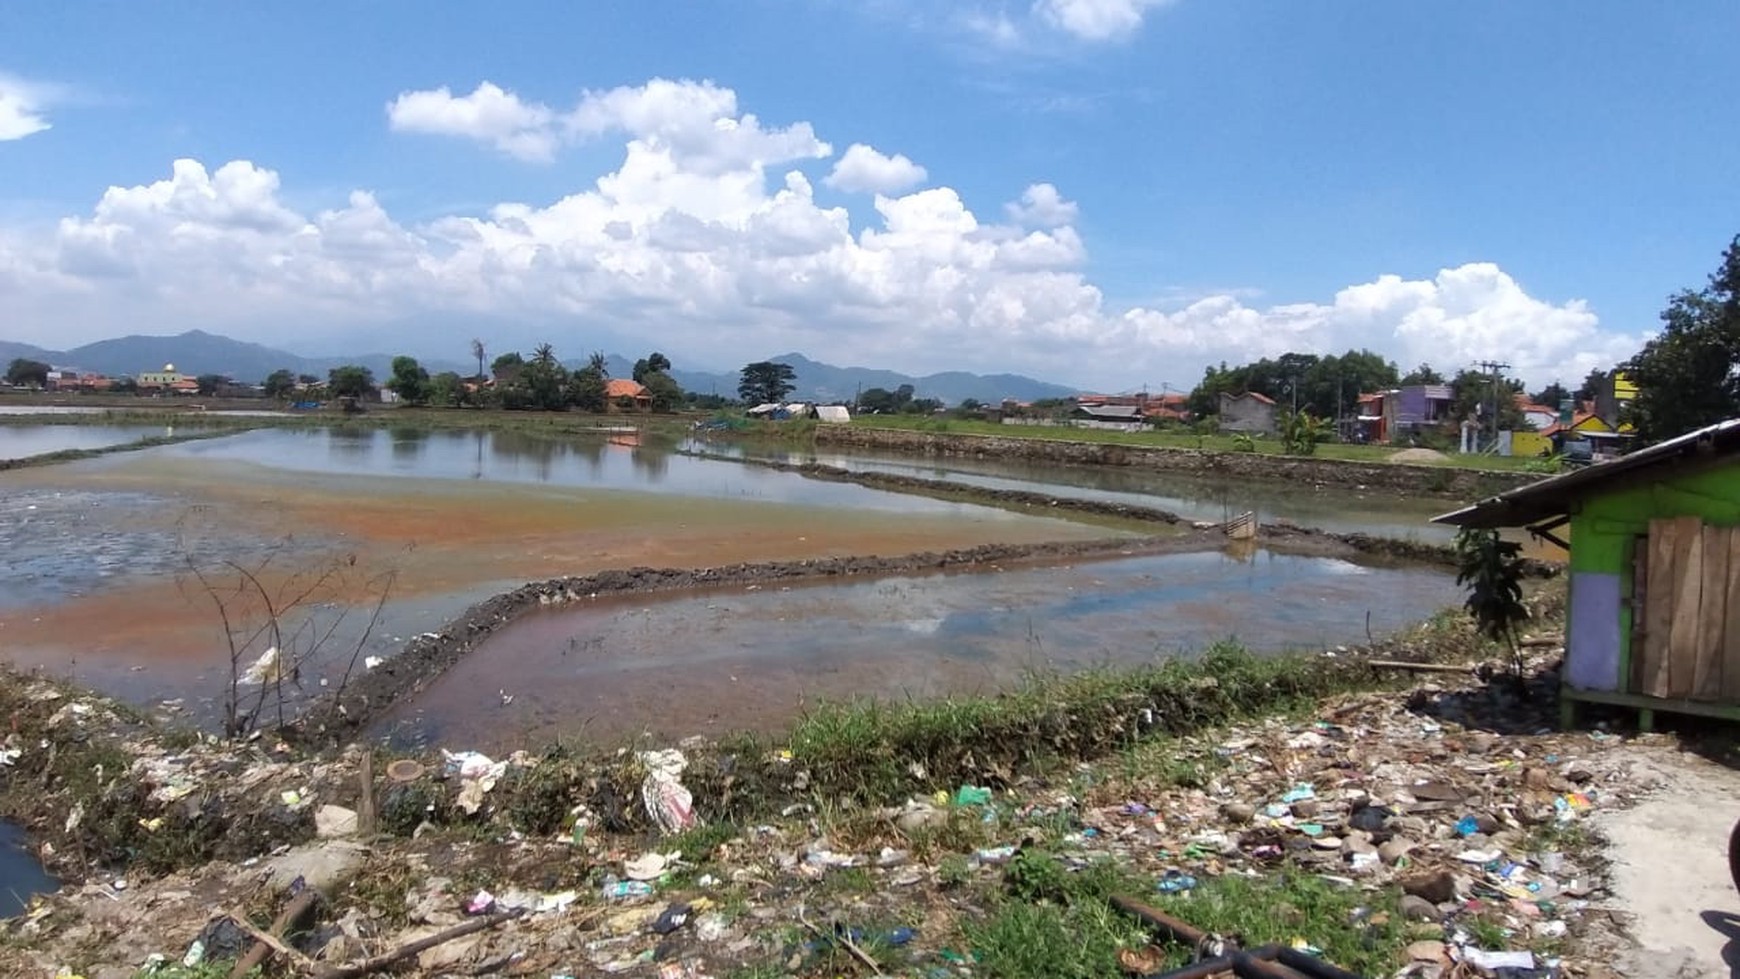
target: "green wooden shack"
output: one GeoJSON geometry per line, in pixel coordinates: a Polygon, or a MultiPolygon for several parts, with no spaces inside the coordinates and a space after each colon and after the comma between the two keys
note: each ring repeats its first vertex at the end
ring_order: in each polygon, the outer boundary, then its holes
{"type": "Polygon", "coordinates": [[[1651,727],[1655,710],[1740,719],[1740,420],[1734,418],[1616,459],[1547,479],[1434,518],[1436,522],[1471,528],[1524,528],[1569,550],[1569,603],[1560,707],[1566,724],[1574,723],[1579,703],[1613,704],[1638,709],[1640,727],[1651,727]]]}

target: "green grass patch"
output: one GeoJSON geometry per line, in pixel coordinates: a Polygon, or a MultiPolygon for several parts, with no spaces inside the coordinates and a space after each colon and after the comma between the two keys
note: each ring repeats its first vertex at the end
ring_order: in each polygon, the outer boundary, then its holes
{"type": "MultiPolygon", "coordinates": [[[[1223,642],[1194,662],[1172,661],[1131,670],[1104,670],[1066,676],[1035,677],[1018,689],[1003,695],[893,704],[876,701],[823,705],[802,717],[789,737],[794,766],[806,768],[819,796],[865,803],[892,802],[932,785],[1009,784],[1017,771],[1033,771],[1058,758],[1088,759],[1129,748],[1150,735],[1188,733],[1259,713],[1297,708],[1333,694],[1381,683],[1381,677],[1352,663],[1305,655],[1258,657],[1233,644],[1223,642]]],[[[1198,776],[1180,769],[1177,778],[1198,776]]]]}
{"type": "MultiPolygon", "coordinates": [[[[910,415],[855,416],[851,424],[861,428],[920,432],[977,435],[1190,450],[1218,453],[1240,452],[1284,456],[1280,440],[1272,438],[1242,438],[1236,434],[1198,435],[1182,431],[1148,430],[1133,433],[1059,425],[1008,425],[978,420],[942,419],[910,415]]],[[[1390,456],[1405,447],[1389,445],[1319,443],[1312,456],[1294,456],[1300,458],[1368,463],[1391,464],[1390,456]]],[[[1424,465],[1504,472],[1539,472],[1540,460],[1519,457],[1449,454],[1445,460],[1424,465]]]]}

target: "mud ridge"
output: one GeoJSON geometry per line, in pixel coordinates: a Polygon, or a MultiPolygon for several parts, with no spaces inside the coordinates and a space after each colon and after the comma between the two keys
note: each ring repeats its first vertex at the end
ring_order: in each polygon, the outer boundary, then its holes
{"type": "Polygon", "coordinates": [[[1180,515],[1167,510],[1029,491],[988,488],[906,475],[855,470],[815,463],[791,463],[682,449],[679,454],[712,461],[730,462],[796,474],[819,480],[850,483],[876,489],[933,495],[1025,508],[1038,507],[1070,512],[1176,525],[1184,521],[1180,515]]]}
{"type": "Polygon", "coordinates": [[[200,432],[171,436],[151,436],[130,442],[88,449],[72,449],[39,454],[15,459],[0,459],[0,472],[65,463],[119,453],[135,451],[237,434],[247,429],[240,426],[213,431],[200,432]]]}

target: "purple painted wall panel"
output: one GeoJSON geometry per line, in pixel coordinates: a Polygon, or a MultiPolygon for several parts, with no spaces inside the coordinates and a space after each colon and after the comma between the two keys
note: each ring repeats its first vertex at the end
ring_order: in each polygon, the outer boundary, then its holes
{"type": "Polygon", "coordinates": [[[1399,390],[1397,417],[1399,423],[1416,423],[1425,420],[1426,404],[1426,392],[1424,386],[1410,386],[1399,390]]]}
{"type": "Polygon", "coordinates": [[[1621,580],[1617,573],[1576,572],[1571,575],[1567,651],[1566,680],[1573,688],[1617,693],[1620,689],[1620,614],[1621,580]]]}

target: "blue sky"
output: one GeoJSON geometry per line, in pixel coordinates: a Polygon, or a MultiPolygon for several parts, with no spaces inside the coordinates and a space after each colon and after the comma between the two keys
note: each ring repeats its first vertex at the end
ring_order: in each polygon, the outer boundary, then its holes
{"type": "Polygon", "coordinates": [[[579,4],[14,4],[0,16],[0,337],[60,348],[111,335],[201,328],[310,353],[388,350],[459,360],[473,334],[500,351],[548,340],[566,355],[660,348],[695,367],[722,368],[793,348],[828,361],[912,370],[1016,370],[1101,389],[1191,385],[1207,362],[1359,346],[1452,369],[1489,356],[1512,362],[1529,381],[1574,380],[1635,350],[1671,291],[1701,284],[1740,225],[1740,138],[1726,84],[1740,6],[1726,0],[1436,3],[1059,0],[1008,3],[689,1],[579,4]]]}

